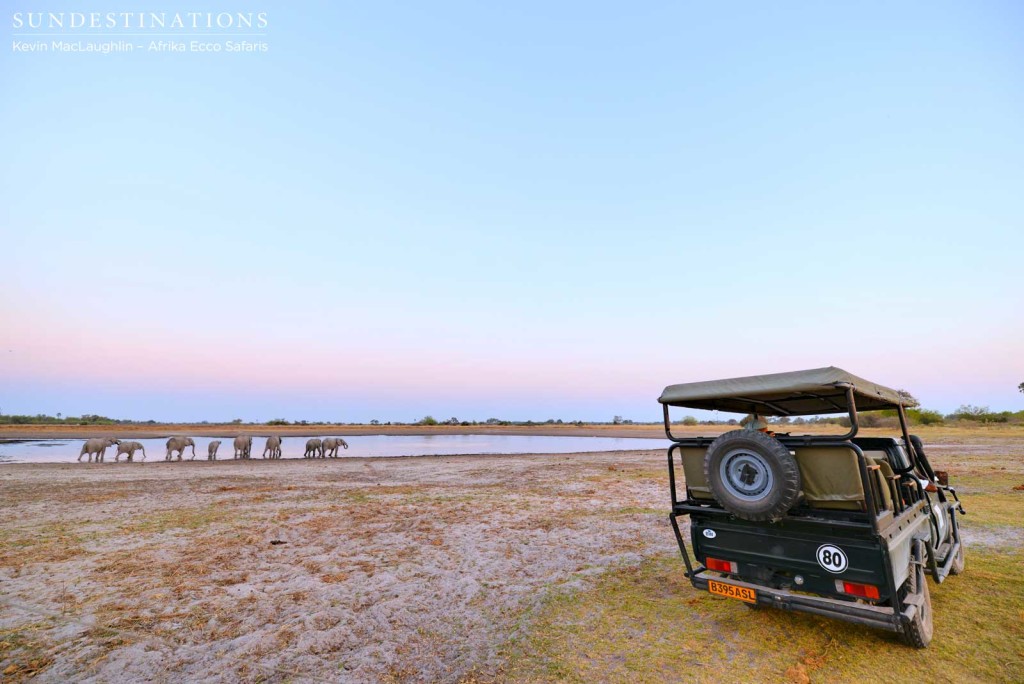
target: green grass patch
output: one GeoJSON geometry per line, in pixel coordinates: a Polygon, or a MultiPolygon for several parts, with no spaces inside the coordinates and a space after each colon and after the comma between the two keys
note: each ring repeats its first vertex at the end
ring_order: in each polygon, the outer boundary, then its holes
{"type": "Polygon", "coordinates": [[[589,591],[558,594],[550,598],[532,621],[528,635],[515,642],[509,650],[509,678],[516,681],[625,682],[669,680],[702,682],[805,681],[1013,681],[1024,669],[1024,625],[1024,588],[1020,570],[1024,552],[969,553],[967,573],[931,587],[935,614],[935,639],[925,654],[902,645],[894,634],[804,614],[768,609],[751,610],[742,603],[694,590],[683,575],[682,561],[674,557],[656,558],[641,565],[608,573],[589,591]]]}
{"type": "Polygon", "coordinates": [[[964,528],[979,527],[1003,527],[1007,526],[1020,527],[1024,524],[1024,490],[1015,490],[1014,487],[1024,485],[1024,477],[1018,474],[1000,474],[991,475],[972,475],[959,477],[951,483],[957,489],[967,515],[959,519],[964,528]]]}

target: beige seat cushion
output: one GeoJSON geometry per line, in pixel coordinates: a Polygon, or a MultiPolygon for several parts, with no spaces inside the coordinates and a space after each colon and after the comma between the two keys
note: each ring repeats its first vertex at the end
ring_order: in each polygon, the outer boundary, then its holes
{"type": "Polygon", "coordinates": [[[797,462],[801,472],[802,486],[806,502],[813,508],[844,510],[863,510],[864,502],[864,494],[858,462],[858,455],[853,449],[844,447],[796,447],[795,452],[797,462]]]}
{"type": "Polygon", "coordinates": [[[881,494],[882,500],[877,503],[879,509],[894,510],[892,494],[889,485],[890,480],[895,474],[890,465],[885,457],[883,452],[883,457],[869,457],[869,462],[878,466],[878,470],[874,471],[878,482],[878,488],[881,494]]]}
{"type": "Polygon", "coordinates": [[[704,474],[704,459],[707,449],[692,447],[681,447],[679,451],[681,456],[686,486],[690,491],[692,498],[700,500],[714,500],[704,474]]]}

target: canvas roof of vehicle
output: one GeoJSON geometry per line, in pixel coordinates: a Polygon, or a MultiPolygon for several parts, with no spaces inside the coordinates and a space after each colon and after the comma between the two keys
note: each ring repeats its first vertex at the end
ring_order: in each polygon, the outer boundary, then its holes
{"type": "Polygon", "coordinates": [[[832,366],[823,368],[671,385],[665,388],[658,402],[680,407],[775,416],[789,416],[845,413],[849,412],[846,388],[852,387],[858,412],[916,405],[911,397],[859,377],[832,366]]]}

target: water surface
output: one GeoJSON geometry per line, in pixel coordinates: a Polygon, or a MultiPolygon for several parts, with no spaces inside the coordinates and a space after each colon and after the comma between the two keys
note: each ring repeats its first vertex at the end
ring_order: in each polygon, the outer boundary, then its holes
{"type": "MultiPolygon", "coordinates": [[[[339,449],[339,457],[390,457],[428,455],[486,454],[490,455],[536,453],[541,454],[654,449],[667,448],[669,442],[663,439],[598,437],[498,435],[435,435],[421,436],[365,435],[343,437],[349,445],[349,450],[339,449]]],[[[85,440],[46,439],[42,440],[0,440],[0,463],[27,462],[76,462],[85,440]]],[[[221,443],[217,460],[233,459],[233,437],[196,437],[195,460],[206,460],[209,441],[220,439],[221,443]]],[[[144,445],[148,461],[165,459],[167,437],[134,440],[144,445]]],[[[282,442],[282,458],[302,458],[308,437],[283,437],[282,442]]],[[[253,436],[252,458],[259,459],[263,452],[266,436],[253,436]]],[[[107,448],[105,461],[113,463],[116,447],[107,448]]],[[[185,459],[192,459],[191,449],[187,449],[185,459]]],[[[136,461],[141,459],[141,452],[135,452],[136,461]]]]}

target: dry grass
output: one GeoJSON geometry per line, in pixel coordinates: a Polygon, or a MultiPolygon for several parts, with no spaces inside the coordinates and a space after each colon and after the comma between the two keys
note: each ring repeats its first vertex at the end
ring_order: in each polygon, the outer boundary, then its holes
{"type": "Polygon", "coordinates": [[[26,529],[17,529],[9,526],[0,531],[0,568],[9,568],[18,573],[26,565],[41,563],[52,563],[70,560],[84,553],[83,538],[74,531],[61,524],[43,524],[26,529]]]}
{"type": "MultiPolygon", "coordinates": [[[[234,463],[122,470],[30,465],[4,467],[5,526],[0,532],[1,600],[39,606],[49,617],[5,605],[0,612],[0,678],[6,680],[151,679],[303,680],[492,682],[513,681],[787,680],[798,681],[871,680],[883,671],[900,680],[920,672],[922,659],[881,633],[793,613],[754,610],[693,590],[684,579],[665,518],[667,497],[662,452],[371,461],[277,462],[273,468],[234,463]],[[885,669],[866,669],[861,653],[877,653],[885,669]]],[[[967,505],[968,572],[935,588],[936,640],[928,655],[955,679],[999,681],[1021,671],[1022,589],[1024,506],[1024,439],[997,441],[984,432],[934,451],[933,460],[953,473],[967,505]]]]}

